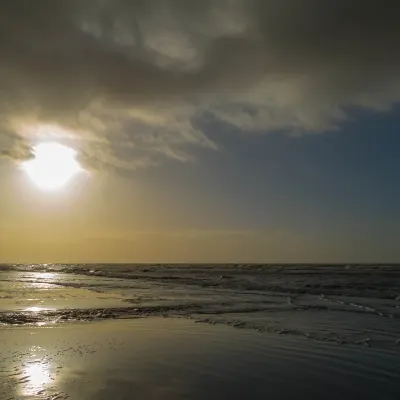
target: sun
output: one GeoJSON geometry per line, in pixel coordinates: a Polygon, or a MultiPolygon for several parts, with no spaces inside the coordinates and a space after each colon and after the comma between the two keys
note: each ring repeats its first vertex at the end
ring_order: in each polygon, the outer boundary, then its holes
{"type": "Polygon", "coordinates": [[[33,159],[23,163],[23,168],[32,181],[40,188],[46,190],[56,190],[66,185],[78,172],[82,171],[81,167],[76,158],[76,151],[64,145],[57,143],[41,143],[34,147],[33,151],[34,155],[33,159]]]}

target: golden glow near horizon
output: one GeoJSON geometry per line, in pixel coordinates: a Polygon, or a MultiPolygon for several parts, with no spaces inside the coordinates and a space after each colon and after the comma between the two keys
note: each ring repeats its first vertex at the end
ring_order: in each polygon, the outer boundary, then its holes
{"type": "Polygon", "coordinates": [[[24,162],[23,167],[30,179],[40,188],[44,190],[56,190],[66,185],[76,174],[82,170],[81,167],[76,159],[76,151],[68,147],[58,143],[41,143],[34,148],[34,159],[24,162]]]}

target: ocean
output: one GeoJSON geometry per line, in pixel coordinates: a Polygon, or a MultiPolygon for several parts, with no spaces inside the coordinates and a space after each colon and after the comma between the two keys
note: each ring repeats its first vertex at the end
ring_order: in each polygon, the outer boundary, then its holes
{"type": "MultiPolygon", "coordinates": [[[[137,383],[136,388],[139,398],[266,398],[277,399],[306,398],[339,398],[400,399],[400,265],[197,265],[101,265],[25,264],[27,265],[0,265],[0,398],[51,398],[49,383],[35,386],[23,366],[35,345],[35,337],[43,342],[32,354],[46,352],[46,343],[51,343],[61,351],[51,333],[76,334],[75,344],[88,334],[104,336],[103,344],[86,343],[94,354],[96,345],[110,355],[111,342],[107,342],[108,326],[113,332],[115,357],[129,365],[123,371],[132,371],[154,358],[157,362],[146,370],[146,385],[137,383]],[[160,367],[165,376],[180,377],[168,391],[145,392],[155,387],[148,380],[160,373],[160,367]],[[145,343],[153,336],[152,349],[140,358],[130,346],[133,332],[137,341],[145,343]],[[167,344],[154,355],[154,346],[163,341],[167,344]],[[20,388],[30,383],[35,389],[25,392],[20,388]],[[192,383],[197,378],[202,377],[202,387],[192,383]]],[[[132,375],[120,371],[115,379],[119,388],[113,398],[131,398],[132,375]],[[126,384],[126,392],[121,391],[121,378],[126,384]]],[[[84,388],[72,398],[109,398],[112,383],[103,390],[84,395],[84,388]]],[[[67,399],[76,387],[67,388],[69,380],[64,375],[65,391],[52,393],[67,399]]],[[[53,378],[60,377],[60,370],[53,367],[53,378]]],[[[108,376],[112,376],[108,360],[108,376]]],[[[31,362],[43,360],[35,357],[31,362]]],[[[122,365],[116,364],[114,372],[122,365]]]]}

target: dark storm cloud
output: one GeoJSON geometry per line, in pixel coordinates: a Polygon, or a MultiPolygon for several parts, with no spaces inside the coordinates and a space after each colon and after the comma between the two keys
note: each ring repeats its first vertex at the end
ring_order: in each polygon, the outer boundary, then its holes
{"type": "Polygon", "coordinates": [[[346,117],[346,106],[386,109],[400,98],[400,54],[397,49],[400,38],[400,2],[392,0],[381,1],[373,0],[205,0],[99,0],[95,1],[59,0],[7,0],[0,3],[0,116],[5,128],[18,131],[24,123],[57,124],[86,134],[88,158],[106,159],[110,163],[120,158],[118,144],[134,149],[131,156],[149,160],[161,154],[184,161],[191,158],[186,150],[187,144],[216,149],[217,145],[192,122],[206,112],[227,123],[246,131],[290,130],[313,131],[328,129],[346,117]],[[102,146],[91,145],[94,136],[102,146]]]}
{"type": "Polygon", "coordinates": [[[33,153],[30,147],[23,138],[16,134],[12,132],[4,131],[0,131],[0,158],[8,158],[12,160],[19,161],[24,161],[29,159],[33,157],[33,153]]]}

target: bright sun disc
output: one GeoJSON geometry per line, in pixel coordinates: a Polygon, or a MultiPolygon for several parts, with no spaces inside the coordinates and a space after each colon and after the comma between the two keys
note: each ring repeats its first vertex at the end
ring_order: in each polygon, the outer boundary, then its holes
{"type": "Polygon", "coordinates": [[[23,164],[23,168],[34,183],[41,188],[47,190],[54,190],[60,188],[69,182],[73,176],[81,170],[81,168],[76,158],[76,153],[73,149],[57,143],[43,143],[38,145],[34,149],[34,159],[28,161],[23,164]]]}

